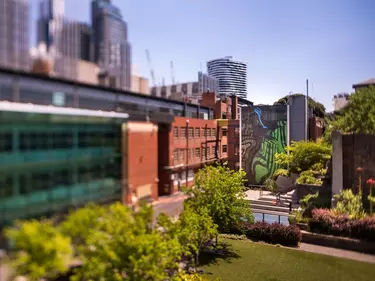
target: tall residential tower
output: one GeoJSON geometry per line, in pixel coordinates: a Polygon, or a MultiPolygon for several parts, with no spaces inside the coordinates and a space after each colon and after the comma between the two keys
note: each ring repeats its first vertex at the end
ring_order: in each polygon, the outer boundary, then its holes
{"type": "Polygon", "coordinates": [[[242,98],[246,98],[247,92],[247,64],[244,62],[236,60],[229,56],[223,58],[215,59],[207,62],[207,67],[209,75],[218,79],[219,81],[219,94],[225,96],[233,95],[234,94],[242,98]]]}
{"type": "Polygon", "coordinates": [[[29,26],[30,6],[28,0],[0,0],[0,65],[1,67],[25,70],[30,70],[29,47],[29,26]]]}
{"type": "Polygon", "coordinates": [[[127,25],[122,16],[120,9],[114,6],[110,0],[92,0],[92,20],[94,51],[94,61],[100,66],[102,79],[107,86],[129,90],[131,89],[131,51],[128,39],[127,25]]]}

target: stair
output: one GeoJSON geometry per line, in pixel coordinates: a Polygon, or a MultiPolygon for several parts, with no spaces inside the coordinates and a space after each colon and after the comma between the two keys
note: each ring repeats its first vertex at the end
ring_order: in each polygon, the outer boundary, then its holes
{"type": "Polygon", "coordinates": [[[271,200],[264,200],[258,199],[260,200],[249,200],[251,207],[253,210],[253,212],[255,212],[254,210],[258,210],[258,211],[266,213],[273,212],[288,214],[289,212],[289,207],[283,204],[282,205],[278,205],[274,204],[271,200]]]}

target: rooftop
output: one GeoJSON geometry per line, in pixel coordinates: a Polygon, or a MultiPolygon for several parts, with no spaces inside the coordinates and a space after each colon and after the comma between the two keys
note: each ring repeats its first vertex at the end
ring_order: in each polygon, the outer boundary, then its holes
{"type": "Polygon", "coordinates": [[[375,85],[375,78],[371,78],[365,81],[360,82],[355,84],[353,84],[353,88],[364,86],[373,85],[375,85]]]}

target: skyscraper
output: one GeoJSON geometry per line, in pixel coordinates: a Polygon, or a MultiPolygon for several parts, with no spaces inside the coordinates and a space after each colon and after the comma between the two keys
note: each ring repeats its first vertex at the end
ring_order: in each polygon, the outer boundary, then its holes
{"type": "Polygon", "coordinates": [[[92,20],[94,51],[94,60],[100,67],[106,79],[109,86],[127,90],[131,90],[131,50],[129,42],[128,43],[127,25],[122,16],[120,9],[113,5],[110,0],[92,0],[92,20]]]}
{"type": "Polygon", "coordinates": [[[29,70],[31,66],[30,64],[29,49],[29,22],[30,8],[28,0],[0,0],[0,66],[7,68],[12,68],[24,70],[29,70]]]}
{"type": "Polygon", "coordinates": [[[219,81],[219,94],[227,96],[235,94],[242,98],[246,98],[247,92],[247,63],[233,59],[234,58],[229,56],[223,58],[215,59],[207,62],[207,67],[209,75],[218,79],[219,81]]]}

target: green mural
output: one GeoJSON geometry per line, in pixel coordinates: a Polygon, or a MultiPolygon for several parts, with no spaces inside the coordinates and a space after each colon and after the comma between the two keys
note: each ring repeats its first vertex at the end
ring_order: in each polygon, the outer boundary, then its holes
{"type": "Polygon", "coordinates": [[[259,106],[242,108],[241,116],[242,120],[242,168],[246,171],[249,184],[262,184],[267,178],[271,177],[278,167],[274,160],[275,153],[279,153],[284,151],[287,144],[287,107],[283,105],[276,105],[274,106],[259,106]]]}

